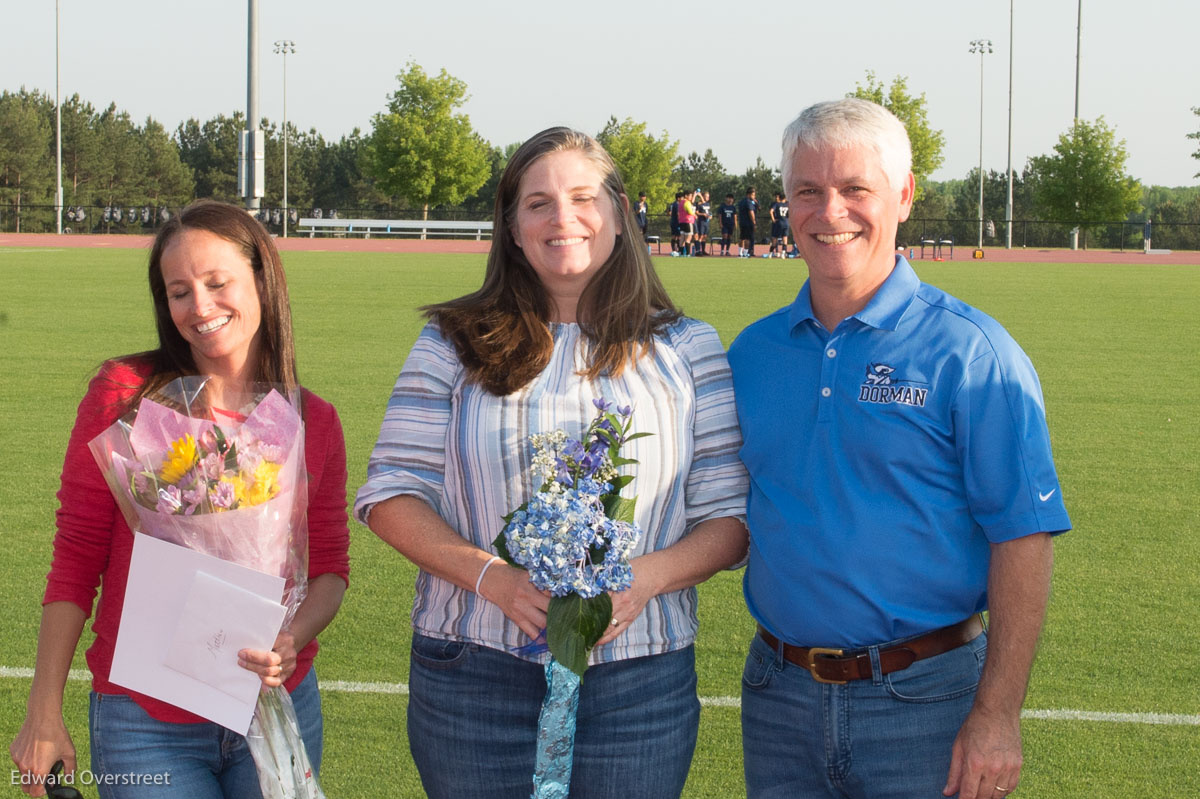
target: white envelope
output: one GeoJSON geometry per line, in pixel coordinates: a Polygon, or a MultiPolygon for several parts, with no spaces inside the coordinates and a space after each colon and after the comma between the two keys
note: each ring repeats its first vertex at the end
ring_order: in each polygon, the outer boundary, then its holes
{"type": "Polygon", "coordinates": [[[201,681],[237,699],[255,694],[261,683],[259,675],[237,665],[237,653],[243,649],[270,649],[282,624],[286,610],[284,606],[201,571],[196,573],[164,662],[170,668],[201,681]]]}
{"type": "Polygon", "coordinates": [[[285,580],[144,535],[136,533],[110,679],[113,683],[185,709],[243,735],[248,731],[261,682],[253,673],[235,666],[238,648],[269,649],[273,644],[283,618],[281,601],[285,580]],[[193,665],[189,674],[168,664],[168,655],[177,644],[176,656],[194,650],[196,640],[207,658],[207,643],[221,626],[212,627],[212,618],[201,609],[188,608],[195,587],[199,600],[214,594],[223,596],[222,603],[233,612],[229,622],[231,632],[242,617],[263,613],[261,599],[280,608],[273,629],[263,628],[253,643],[234,646],[231,638],[217,648],[230,649],[234,667],[249,677],[239,687],[211,674],[204,680],[193,675],[200,667],[193,665]],[[221,588],[219,582],[231,586],[236,592],[221,588]]]}

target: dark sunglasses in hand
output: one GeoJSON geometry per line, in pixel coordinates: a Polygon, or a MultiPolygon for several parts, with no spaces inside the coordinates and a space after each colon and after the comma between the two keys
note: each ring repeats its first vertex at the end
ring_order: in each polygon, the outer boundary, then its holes
{"type": "Polygon", "coordinates": [[[83,799],[82,793],[72,786],[59,784],[64,766],[64,762],[60,759],[54,763],[45,781],[46,794],[49,799],[83,799]]]}

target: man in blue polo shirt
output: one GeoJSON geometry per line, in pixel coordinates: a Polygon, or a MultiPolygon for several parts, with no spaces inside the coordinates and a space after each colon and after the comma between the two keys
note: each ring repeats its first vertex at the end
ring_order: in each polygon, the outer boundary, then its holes
{"type": "Polygon", "coordinates": [[[1020,711],[1048,596],[1052,561],[1051,535],[1070,528],[1051,454],[1039,381],[1027,356],[993,319],[918,279],[908,262],[894,253],[897,228],[910,212],[914,189],[910,145],[903,125],[881,106],[850,98],[812,106],[785,131],[782,172],[793,236],[810,275],[793,303],[746,328],[729,352],[744,442],[741,454],[752,478],[747,518],[752,539],[744,594],[760,631],[751,644],[743,680],[742,713],[748,797],[929,797],[941,794],[968,799],[998,799],[1016,788],[1021,771],[1020,711]],[[979,613],[989,611],[989,630],[984,634],[979,613]]]}

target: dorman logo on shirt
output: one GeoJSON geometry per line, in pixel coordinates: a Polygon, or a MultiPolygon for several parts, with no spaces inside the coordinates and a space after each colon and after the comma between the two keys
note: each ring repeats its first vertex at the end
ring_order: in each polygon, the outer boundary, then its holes
{"type": "Polygon", "coordinates": [[[866,377],[860,388],[858,401],[876,404],[900,404],[918,407],[924,407],[929,389],[915,386],[897,377],[895,367],[882,363],[870,363],[866,369],[866,377]]]}
{"type": "Polygon", "coordinates": [[[891,375],[895,372],[895,368],[881,363],[877,363],[868,365],[865,385],[890,385],[891,381],[891,375]]]}

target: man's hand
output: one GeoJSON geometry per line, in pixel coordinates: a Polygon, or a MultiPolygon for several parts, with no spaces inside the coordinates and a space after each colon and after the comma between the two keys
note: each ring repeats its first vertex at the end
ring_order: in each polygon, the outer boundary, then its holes
{"type": "Polygon", "coordinates": [[[1016,717],[993,714],[977,706],[971,711],[959,732],[953,745],[951,764],[947,784],[943,791],[946,796],[958,795],[960,799],[991,799],[1009,794],[1018,784],[1023,760],[1020,731],[1019,713],[1016,717]]]}
{"type": "Polygon", "coordinates": [[[974,705],[955,740],[944,796],[958,795],[960,799],[997,799],[1010,793],[1017,786],[1023,762],[1020,733],[1020,713],[1048,600],[1053,560],[1051,537],[1046,533],[1039,533],[992,545],[988,581],[990,623],[987,654],[974,705]]]}

